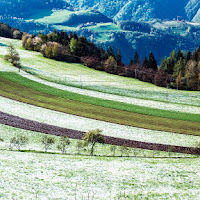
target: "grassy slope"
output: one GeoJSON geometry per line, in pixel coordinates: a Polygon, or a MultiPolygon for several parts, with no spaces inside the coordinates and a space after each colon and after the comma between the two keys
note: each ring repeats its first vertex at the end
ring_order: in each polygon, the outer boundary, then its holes
{"type": "MultiPolygon", "coordinates": [[[[27,103],[50,109],[72,114],[86,117],[115,123],[133,126],[150,129],[171,132],[188,134],[199,135],[200,129],[199,123],[195,122],[190,122],[179,120],[175,120],[164,118],[133,113],[116,109],[102,107],[97,105],[94,105],[64,98],[50,94],[45,93],[28,88],[16,83],[7,80],[1,77],[1,95],[21,101],[27,103]]],[[[46,92],[50,91],[48,86],[48,88],[46,92]]]]}
{"type": "MultiPolygon", "coordinates": [[[[149,99],[166,102],[171,102],[189,105],[193,105],[200,106],[200,92],[169,90],[165,88],[158,87],[151,84],[142,82],[131,78],[116,76],[88,68],[80,64],[75,64],[59,62],[45,58],[44,59],[40,53],[22,50],[20,41],[2,38],[0,38],[0,43],[4,45],[8,45],[10,43],[14,44],[20,55],[21,59],[22,65],[26,67],[33,72],[43,76],[49,80],[78,87],[80,86],[80,78],[83,87],[94,90],[125,96],[129,96],[144,99],[149,99]]],[[[6,47],[0,46],[0,56],[5,55],[6,51],[6,47]]],[[[0,70],[10,66],[0,59],[0,65],[3,65],[5,67],[0,67],[0,70]]]]}
{"type": "Polygon", "coordinates": [[[67,20],[69,17],[73,12],[67,10],[64,10],[60,11],[53,11],[49,16],[49,12],[48,15],[44,16],[40,16],[36,15],[35,17],[35,15],[30,17],[31,19],[35,19],[36,22],[41,23],[50,24],[61,23],[67,20]]]}
{"type": "Polygon", "coordinates": [[[19,84],[32,89],[52,95],[59,97],[90,104],[106,107],[121,110],[127,111],[135,113],[150,115],[154,116],[163,117],[171,119],[187,120],[188,121],[200,122],[200,119],[198,114],[193,114],[176,112],[150,108],[149,107],[145,107],[128,104],[115,101],[105,100],[97,98],[87,96],[74,93],[57,89],[28,79],[20,76],[21,75],[10,73],[0,73],[0,75],[8,80],[19,84]]]}
{"type": "MultiPolygon", "coordinates": [[[[178,154],[172,153],[171,159],[167,152],[163,152],[133,149],[130,150],[129,155],[133,157],[135,153],[137,157],[133,158],[124,157],[120,158],[112,157],[112,153],[109,145],[96,144],[95,154],[100,156],[90,157],[82,155],[89,155],[89,147],[80,151],[82,156],[73,155],[77,153],[76,144],[76,140],[71,140],[71,144],[67,149],[67,155],[60,155],[56,152],[56,144],[52,146],[48,153],[38,153],[44,151],[40,141],[44,134],[15,128],[4,125],[0,125],[0,135],[5,141],[0,143],[0,149],[4,149],[0,155],[1,164],[0,167],[0,175],[4,184],[0,188],[0,196],[2,200],[13,199],[35,199],[36,195],[40,199],[46,198],[51,199],[58,198],[64,200],[66,196],[71,199],[75,199],[75,188],[77,184],[77,198],[80,199],[84,196],[88,198],[88,191],[92,197],[92,190],[95,194],[94,199],[116,199],[120,192],[125,193],[128,199],[144,199],[144,197],[155,199],[159,199],[164,197],[167,199],[171,198],[190,199],[197,195],[199,187],[198,175],[199,169],[199,158],[191,158],[193,155],[188,155],[178,154]],[[10,138],[19,134],[26,135],[29,137],[29,144],[22,148],[25,152],[8,151],[9,142],[10,138]],[[185,159],[173,159],[180,156],[185,159]],[[162,158],[152,158],[152,156],[158,157],[162,158]]],[[[121,155],[120,150],[117,146],[116,153],[116,157],[121,155]]],[[[52,136],[58,143],[59,137],[52,136]]]]}
{"type": "Polygon", "coordinates": [[[121,30],[116,24],[112,23],[98,23],[97,25],[93,26],[89,26],[88,29],[91,30],[95,31],[96,32],[102,32],[109,31],[107,32],[112,31],[110,32],[117,31],[121,31],[121,30]]]}
{"type": "Polygon", "coordinates": [[[92,198],[100,200],[109,199],[119,199],[121,195],[125,195],[126,199],[136,199],[140,200],[145,199],[197,199],[200,187],[198,174],[200,169],[199,158],[177,159],[170,159],[126,158],[116,158],[76,156],[72,156],[48,154],[27,153],[6,151],[2,151],[0,155],[1,163],[0,170],[0,174],[3,179],[3,183],[0,189],[0,195],[2,200],[13,199],[58,199],[63,200],[67,197],[71,199],[88,199],[88,195],[92,198]]]}

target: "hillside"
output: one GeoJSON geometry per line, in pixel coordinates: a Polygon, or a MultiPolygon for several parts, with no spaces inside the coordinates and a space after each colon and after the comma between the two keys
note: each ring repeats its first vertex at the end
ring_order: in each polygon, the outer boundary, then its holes
{"type": "Polygon", "coordinates": [[[9,17],[10,16],[22,18],[29,16],[32,14],[39,12],[46,12],[46,14],[51,12],[52,9],[65,9],[63,8],[71,9],[71,6],[62,0],[53,0],[55,1],[47,0],[28,0],[30,1],[22,0],[2,0],[0,4],[0,10],[1,16],[9,17]]]}
{"type": "Polygon", "coordinates": [[[45,0],[41,1],[31,0],[33,1],[15,0],[5,1],[0,2],[1,21],[8,24],[13,27],[17,27],[23,31],[36,34],[40,31],[47,33],[55,29],[59,30],[63,30],[70,34],[71,30],[79,35],[84,35],[90,40],[100,46],[107,48],[111,45],[115,51],[119,47],[121,50],[123,62],[127,64],[133,59],[134,51],[138,50],[142,62],[143,58],[149,55],[151,50],[154,54],[158,63],[173,50],[192,51],[198,47],[200,43],[199,35],[200,31],[198,24],[181,21],[183,19],[191,21],[198,22],[199,18],[199,5],[198,1],[181,0],[177,1],[167,0],[164,5],[161,0],[157,1],[151,0],[124,1],[120,0],[101,1],[97,0],[87,1],[61,1],[63,0],[49,1],[45,0]],[[138,26],[138,21],[142,21],[138,26]],[[174,20],[178,17],[179,21],[174,20]],[[136,19],[137,23],[133,23],[136,19]]]}
{"type": "MultiPolygon", "coordinates": [[[[66,2],[70,3],[74,8],[79,9],[84,9],[93,8],[97,9],[104,14],[112,18],[117,21],[130,20],[148,21],[156,18],[161,19],[167,19],[172,20],[173,18],[177,19],[177,16],[181,16],[181,19],[183,19],[191,21],[198,13],[199,7],[200,9],[200,4],[198,0],[177,0],[175,1],[171,0],[167,0],[163,2],[163,0],[138,0],[132,1],[124,0],[126,1],[120,0],[116,0],[102,1],[98,0],[86,1],[73,1],[66,0],[66,2]]],[[[196,22],[198,20],[193,20],[196,22]]]]}
{"type": "Polygon", "coordinates": [[[200,141],[200,117],[200,93],[193,91],[180,91],[163,88],[131,78],[118,76],[89,68],[79,64],[67,63],[45,58],[38,52],[25,50],[20,46],[22,41],[0,37],[0,154],[0,176],[4,177],[0,192],[0,199],[58,199],[63,200],[67,197],[73,199],[96,199],[100,200],[109,199],[138,199],[151,198],[157,200],[164,198],[194,199],[199,194],[199,158],[196,154],[200,153],[197,147],[200,141]],[[105,144],[99,143],[95,144],[94,156],[90,156],[91,145],[83,146],[81,139],[84,133],[97,128],[101,129],[105,144]],[[20,71],[2,58],[7,52],[6,48],[9,44],[13,44],[20,56],[22,69],[20,71]],[[67,136],[70,142],[65,148],[65,152],[61,152],[59,146],[63,140],[62,136],[67,136]],[[28,141],[19,147],[15,142],[20,135],[28,141]],[[43,140],[47,137],[54,141],[46,151],[43,140]]]}

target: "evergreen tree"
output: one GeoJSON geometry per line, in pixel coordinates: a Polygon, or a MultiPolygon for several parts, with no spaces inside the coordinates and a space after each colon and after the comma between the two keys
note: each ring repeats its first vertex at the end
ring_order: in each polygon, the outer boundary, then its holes
{"type": "Polygon", "coordinates": [[[192,55],[190,51],[188,51],[186,57],[186,62],[187,62],[192,59],[192,55]]]}
{"type": "Polygon", "coordinates": [[[130,64],[131,66],[134,62],[131,58],[129,66],[130,64]]]}
{"type": "Polygon", "coordinates": [[[139,64],[140,62],[139,55],[137,51],[135,51],[134,57],[133,64],[139,64]]]}
{"type": "Polygon", "coordinates": [[[175,63],[173,77],[176,78],[179,76],[179,75],[181,71],[181,76],[184,77],[185,73],[185,68],[186,64],[185,59],[180,58],[176,64],[175,63]]]}
{"type": "Polygon", "coordinates": [[[151,51],[149,55],[149,59],[148,63],[147,68],[151,68],[157,70],[157,63],[154,56],[152,52],[151,51]]]}
{"type": "Polygon", "coordinates": [[[145,57],[143,61],[142,66],[143,67],[145,67],[146,68],[148,64],[148,60],[146,56],[145,57]]]}
{"type": "Polygon", "coordinates": [[[100,56],[101,60],[104,60],[108,59],[108,55],[106,51],[101,47],[100,48],[100,56]]]}
{"type": "Polygon", "coordinates": [[[192,55],[192,60],[198,62],[199,58],[199,52],[198,54],[197,50],[195,50],[192,55]]]}
{"type": "Polygon", "coordinates": [[[115,54],[111,46],[110,45],[107,51],[108,56],[110,57],[111,56],[115,58],[115,54]]]}
{"type": "Polygon", "coordinates": [[[177,56],[175,50],[174,50],[170,53],[170,57],[168,58],[167,59],[166,65],[164,69],[168,74],[173,74],[174,68],[176,62],[176,58],[177,56]]]}
{"type": "Polygon", "coordinates": [[[117,49],[116,55],[116,59],[117,65],[121,65],[122,63],[122,58],[120,49],[117,49]]]}
{"type": "Polygon", "coordinates": [[[178,53],[177,54],[177,59],[175,60],[179,61],[181,57],[183,61],[183,59],[185,59],[184,53],[179,49],[178,53]]]}

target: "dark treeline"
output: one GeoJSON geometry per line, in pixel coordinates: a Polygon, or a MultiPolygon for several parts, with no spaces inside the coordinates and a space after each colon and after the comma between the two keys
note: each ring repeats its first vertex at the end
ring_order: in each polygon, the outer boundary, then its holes
{"type": "Polygon", "coordinates": [[[22,38],[22,33],[19,29],[13,28],[12,28],[6,24],[0,22],[0,36],[3,37],[9,38],[20,39],[22,38]]]}
{"type": "Polygon", "coordinates": [[[110,45],[107,51],[101,47],[97,47],[94,43],[89,41],[83,36],[78,36],[74,33],[70,33],[69,35],[65,32],[54,31],[48,34],[38,34],[38,36],[24,33],[22,39],[22,44],[25,49],[37,51],[41,52],[43,56],[49,58],[61,61],[83,63],[85,66],[109,73],[138,79],[142,81],[152,83],[159,86],[182,89],[193,90],[200,90],[200,48],[192,53],[191,52],[185,53],[178,51],[177,54],[174,50],[170,56],[163,59],[160,68],[159,68],[152,52],[141,62],[138,52],[136,51],[129,65],[125,65],[122,61],[121,51],[118,48],[115,52],[110,45]]]}
{"type": "Polygon", "coordinates": [[[148,58],[145,58],[141,65],[140,60],[137,50],[135,53],[134,58],[129,65],[125,65],[122,61],[121,51],[118,48],[115,52],[110,45],[107,51],[101,47],[97,47],[94,43],[89,41],[83,36],[78,37],[76,33],[70,33],[68,36],[67,33],[62,31],[60,32],[55,31],[48,34],[38,34],[38,36],[24,33],[22,39],[22,44],[25,49],[29,50],[40,51],[43,55],[45,57],[61,61],[82,63],[86,66],[109,73],[123,76],[136,78],[143,81],[153,83],[160,86],[167,86],[169,81],[169,77],[167,73],[162,70],[157,70],[157,63],[152,52],[150,53],[148,58]]]}

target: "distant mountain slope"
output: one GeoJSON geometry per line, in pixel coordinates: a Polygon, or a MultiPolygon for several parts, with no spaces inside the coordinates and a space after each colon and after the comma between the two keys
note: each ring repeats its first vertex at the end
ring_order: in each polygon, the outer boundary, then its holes
{"type": "Polygon", "coordinates": [[[175,18],[183,19],[191,21],[197,14],[200,7],[200,0],[164,0],[166,1],[160,0],[131,0],[133,1],[127,0],[89,0],[91,1],[83,0],[64,0],[71,5],[76,9],[80,10],[85,9],[94,8],[98,10],[107,16],[112,18],[117,21],[130,20],[147,21],[155,18],[164,19],[169,19],[171,20],[175,18]]]}
{"type": "Polygon", "coordinates": [[[73,8],[77,10],[86,10],[91,8],[96,9],[100,12],[109,17],[117,21],[131,20],[132,21],[147,21],[151,20],[155,18],[160,19],[167,19],[171,20],[175,18],[183,19],[191,21],[194,19],[195,22],[200,21],[199,17],[200,13],[200,1],[198,0],[142,0],[86,0],[25,0],[1,0],[0,5],[0,15],[3,15],[19,17],[23,17],[35,12],[39,9],[45,10],[46,9],[65,9],[72,10],[73,8]]]}
{"type": "Polygon", "coordinates": [[[38,9],[42,10],[49,9],[47,10],[52,10],[53,8],[57,9],[61,9],[66,8],[70,9],[71,7],[69,4],[62,0],[1,0],[0,3],[0,15],[5,16],[5,15],[7,16],[22,17],[22,18],[29,15],[33,13],[36,13],[38,9]]]}
{"type": "Polygon", "coordinates": [[[120,47],[124,63],[128,63],[133,57],[135,49],[139,52],[141,60],[151,52],[152,50],[159,64],[161,58],[169,55],[170,51],[179,49],[187,51],[192,51],[198,47],[200,43],[200,28],[199,24],[194,24],[189,22],[185,22],[181,19],[188,21],[200,22],[200,4],[199,0],[89,0],[0,0],[0,21],[8,24],[13,27],[17,27],[24,31],[31,33],[36,34],[40,31],[47,33],[55,29],[65,31],[69,34],[71,32],[75,32],[79,35],[83,35],[96,44],[107,48],[110,44],[114,50],[120,47]],[[114,19],[117,23],[113,22],[114,19]]]}
{"type": "Polygon", "coordinates": [[[200,1],[198,0],[190,0],[186,7],[185,7],[187,15],[189,20],[191,20],[195,22],[200,22],[200,1]]]}

